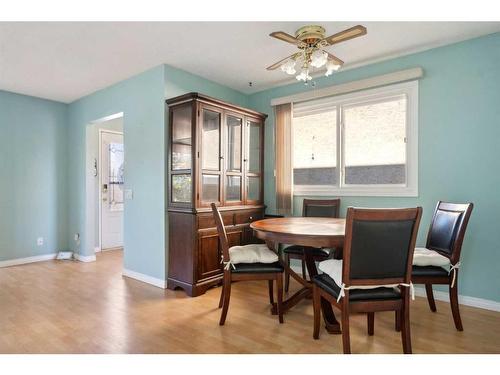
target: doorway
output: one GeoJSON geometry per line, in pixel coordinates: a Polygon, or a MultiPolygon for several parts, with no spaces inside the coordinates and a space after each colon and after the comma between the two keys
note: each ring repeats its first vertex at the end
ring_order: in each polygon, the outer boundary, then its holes
{"type": "Polygon", "coordinates": [[[105,129],[99,129],[99,184],[99,248],[103,251],[123,248],[123,229],[124,195],[124,151],[123,132],[116,131],[105,129]]]}

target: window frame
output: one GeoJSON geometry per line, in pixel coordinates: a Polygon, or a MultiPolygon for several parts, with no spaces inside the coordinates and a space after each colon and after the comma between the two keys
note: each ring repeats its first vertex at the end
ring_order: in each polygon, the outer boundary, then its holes
{"type": "MultiPolygon", "coordinates": [[[[328,104],[337,109],[336,135],[337,147],[336,185],[293,185],[293,192],[295,196],[377,196],[418,197],[418,80],[389,85],[378,88],[359,91],[352,93],[332,97],[328,104]],[[384,184],[360,185],[344,184],[345,162],[343,152],[345,143],[344,130],[344,107],[367,104],[372,104],[386,102],[392,98],[400,97],[406,96],[406,161],[405,165],[406,179],[406,184],[384,184]]],[[[293,112],[292,114],[292,128],[293,126],[293,112]]],[[[293,165],[291,173],[293,177],[293,165]]]]}

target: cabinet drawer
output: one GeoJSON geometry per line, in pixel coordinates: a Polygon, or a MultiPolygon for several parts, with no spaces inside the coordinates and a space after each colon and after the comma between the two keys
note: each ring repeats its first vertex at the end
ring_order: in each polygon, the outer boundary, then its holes
{"type": "Polygon", "coordinates": [[[235,213],[235,225],[241,224],[245,224],[250,223],[254,221],[259,220],[263,218],[263,210],[247,210],[249,211],[244,211],[235,213]]]}
{"type": "MultiPolygon", "coordinates": [[[[216,226],[214,218],[212,213],[208,213],[206,214],[202,214],[198,216],[198,229],[215,228],[216,226]]],[[[233,225],[234,223],[234,214],[231,212],[221,212],[221,215],[225,226],[233,225]]]]}

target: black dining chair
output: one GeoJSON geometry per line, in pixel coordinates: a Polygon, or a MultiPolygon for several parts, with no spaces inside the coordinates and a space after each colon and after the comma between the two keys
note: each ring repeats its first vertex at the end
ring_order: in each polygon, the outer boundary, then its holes
{"type": "MultiPolygon", "coordinates": [[[[464,331],[460,315],[458,299],[458,276],[462,246],[467,226],[473,207],[473,203],[459,204],[439,201],[435,209],[427,236],[426,249],[416,248],[412,272],[412,283],[417,284],[424,284],[428,301],[431,311],[436,312],[436,307],[432,288],[432,284],[441,284],[448,285],[449,289],[450,303],[455,326],[458,331],[464,331]]],[[[399,319],[396,315],[396,328],[399,329],[399,319]]]]}
{"type": "Polygon", "coordinates": [[[279,323],[283,323],[283,311],[282,307],[283,295],[283,274],[284,268],[279,261],[278,256],[264,244],[253,244],[234,247],[230,248],[225,227],[219,211],[213,202],[211,206],[216,224],[220,243],[222,250],[222,263],[224,264],[223,279],[223,284],[219,304],[222,309],[219,325],[224,325],[226,318],[230,301],[232,281],[244,281],[267,280],[268,282],[270,304],[274,307],[274,300],[273,283],[276,282],[277,292],[277,300],[276,307],[279,323]],[[239,258],[240,261],[245,258],[245,252],[247,252],[249,261],[236,262],[234,258],[239,258]],[[256,256],[263,258],[259,263],[253,261],[256,256]]]}
{"type": "MultiPolygon", "coordinates": [[[[325,200],[309,199],[304,199],[303,204],[302,217],[326,217],[339,218],[340,199],[329,199],[325,200]]],[[[301,261],[302,273],[302,277],[306,280],[306,270],[304,252],[304,246],[294,245],[283,248],[284,259],[289,267],[291,259],[297,259],[301,261]]],[[[306,250],[311,251],[313,256],[314,261],[319,262],[328,259],[330,255],[330,251],[326,249],[315,248],[306,250]]],[[[285,268],[285,292],[289,292],[290,274],[285,268]]]]}
{"type": "Polygon", "coordinates": [[[313,277],[314,338],[319,339],[321,308],[321,301],[326,300],[342,311],[341,323],[343,347],[344,353],[350,353],[349,317],[351,313],[367,313],[368,335],[374,335],[374,313],[380,311],[397,311],[401,317],[403,349],[404,353],[412,353],[410,331],[409,310],[413,253],[422,211],[422,207],[398,209],[363,209],[350,207],[347,211],[343,260],[331,259],[321,262],[318,267],[323,273],[313,277]]]}

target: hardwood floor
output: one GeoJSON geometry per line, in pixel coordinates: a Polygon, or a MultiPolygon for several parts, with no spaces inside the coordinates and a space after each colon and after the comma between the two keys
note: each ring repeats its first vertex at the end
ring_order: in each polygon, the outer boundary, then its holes
{"type": "MultiPolygon", "coordinates": [[[[220,288],[213,289],[198,298],[189,298],[181,291],[164,290],[121,276],[122,264],[122,251],[98,253],[97,262],[87,263],[72,261],[50,261],[0,269],[0,353],[341,353],[341,335],[329,335],[322,327],[320,340],[312,340],[312,303],[307,299],[285,315],[285,323],[280,326],[275,316],[270,316],[266,282],[234,283],[226,326],[218,326],[220,311],[218,307],[220,288]]],[[[454,327],[449,304],[437,301],[437,313],[431,313],[425,299],[417,297],[411,307],[411,332],[414,353],[500,353],[500,313],[464,306],[460,306],[465,332],[457,332],[454,327]]],[[[377,312],[375,322],[375,336],[367,336],[366,315],[353,315],[351,323],[351,345],[353,353],[402,353],[400,334],[394,331],[394,314],[377,312]]],[[[290,293],[298,285],[292,283],[290,293]]]]}

